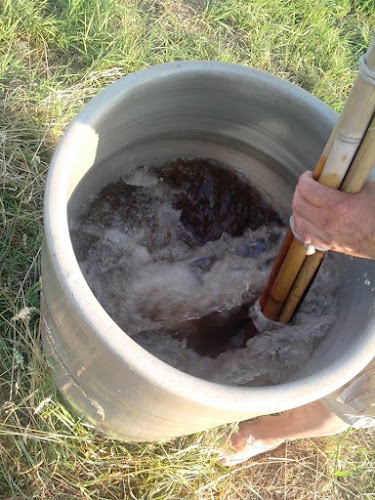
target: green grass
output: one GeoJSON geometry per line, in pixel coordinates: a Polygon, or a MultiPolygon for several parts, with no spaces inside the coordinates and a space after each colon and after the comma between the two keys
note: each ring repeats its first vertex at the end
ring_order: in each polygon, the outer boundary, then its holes
{"type": "Polygon", "coordinates": [[[341,109],[355,77],[358,58],[368,44],[375,25],[375,1],[369,0],[1,0],[0,5],[0,146],[1,214],[0,271],[0,499],[134,499],[139,500],[176,499],[200,500],[217,499],[375,499],[375,439],[372,431],[322,440],[290,443],[267,455],[230,470],[216,463],[213,452],[221,433],[216,430],[162,444],[126,445],[98,436],[61,405],[50,377],[41,347],[38,329],[38,317],[40,282],[39,253],[42,230],[43,187],[52,152],[69,121],[85,103],[103,87],[125,75],[149,65],[180,59],[214,59],[244,64],[268,71],[305,88],[337,110],[341,109]],[[30,307],[29,315],[18,317],[18,312],[30,307]]]}

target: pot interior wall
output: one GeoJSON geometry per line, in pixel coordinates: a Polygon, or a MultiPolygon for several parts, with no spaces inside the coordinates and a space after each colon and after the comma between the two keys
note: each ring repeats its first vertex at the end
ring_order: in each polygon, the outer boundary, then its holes
{"type": "MultiPolygon", "coordinates": [[[[263,81],[251,81],[227,73],[222,78],[202,71],[191,74],[183,73],[168,79],[161,78],[143,84],[136,92],[127,93],[110,102],[91,125],[98,139],[95,161],[92,167],[81,160],[70,167],[79,175],[71,187],[72,194],[69,200],[68,217],[75,217],[83,203],[103,186],[117,178],[124,169],[141,164],[160,164],[179,157],[201,157],[212,158],[229,165],[246,175],[265,196],[286,222],[290,214],[291,200],[297,178],[304,170],[313,168],[332,128],[334,115],[329,119],[307,99],[294,99],[283,85],[277,90],[263,81]]],[[[371,333],[375,276],[375,263],[337,255],[336,258],[342,271],[342,281],[337,318],[327,337],[309,361],[292,379],[297,379],[326,368],[339,360],[343,362],[361,349],[371,333]]]]}

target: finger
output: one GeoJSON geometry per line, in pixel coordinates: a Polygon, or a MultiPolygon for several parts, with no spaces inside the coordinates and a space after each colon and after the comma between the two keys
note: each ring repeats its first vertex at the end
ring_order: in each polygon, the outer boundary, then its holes
{"type": "Polygon", "coordinates": [[[367,180],[364,185],[360,192],[362,194],[364,194],[374,196],[375,194],[375,181],[369,180],[367,180]]]}
{"type": "Polygon", "coordinates": [[[309,202],[304,198],[301,195],[298,190],[296,190],[293,199],[292,203],[293,215],[297,215],[301,217],[300,218],[308,220],[318,226],[319,226],[319,222],[322,216],[322,209],[313,204],[309,202]]]}
{"type": "Polygon", "coordinates": [[[310,171],[308,171],[301,175],[298,182],[297,189],[300,195],[308,202],[318,207],[331,207],[343,202],[346,197],[350,195],[328,187],[314,180],[310,171]]]}
{"type": "Polygon", "coordinates": [[[323,233],[326,232],[330,232],[334,226],[335,223],[334,218],[334,211],[320,208],[308,202],[302,197],[300,195],[297,190],[294,196],[292,205],[293,209],[293,213],[294,219],[298,218],[310,222],[323,233]]]}
{"type": "Polygon", "coordinates": [[[331,249],[331,240],[327,234],[323,234],[322,229],[316,226],[311,222],[307,220],[302,218],[295,212],[294,219],[294,227],[297,234],[303,239],[306,244],[311,244],[320,248],[325,249],[331,249]]]}

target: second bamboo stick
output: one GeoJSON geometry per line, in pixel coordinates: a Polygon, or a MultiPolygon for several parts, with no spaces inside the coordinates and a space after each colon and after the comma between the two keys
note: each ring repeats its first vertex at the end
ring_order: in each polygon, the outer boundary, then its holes
{"type": "MultiPolygon", "coordinates": [[[[370,124],[354,159],[340,188],[340,190],[348,194],[354,194],[359,192],[365,183],[375,162],[375,114],[370,124]]],[[[281,312],[279,319],[281,323],[287,323],[291,318],[302,297],[315,275],[326,253],[317,251],[314,255],[306,257],[296,278],[290,293],[287,298],[281,312]]]]}
{"type": "MultiPolygon", "coordinates": [[[[375,107],[375,87],[369,84],[359,75],[337,124],[332,133],[317,164],[313,175],[316,180],[330,187],[338,188],[347,173],[351,161],[355,155],[362,138],[365,133],[373,114],[375,107]],[[352,136],[350,133],[353,114],[355,117],[352,136]],[[327,164],[329,168],[325,171],[327,164]],[[346,154],[341,154],[342,150],[346,154]]],[[[306,258],[303,246],[295,240],[286,239],[281,250],[271,274],[270,279],[260,300],[263,314],[270,319],[275,320],[282,309],[287,296],[291,290],[306,258]],[[285,255],[285,261],[280,265],[282,255],[285,255]]],[[[366,63],[371,69],[375,69],[375,41],[374,39],[366,54],[366,63]]]]}

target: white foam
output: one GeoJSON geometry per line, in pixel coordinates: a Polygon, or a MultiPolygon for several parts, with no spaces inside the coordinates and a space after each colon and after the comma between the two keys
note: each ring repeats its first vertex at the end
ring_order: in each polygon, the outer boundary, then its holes
{"type": "Polygon", "coordinates": [[[224,233],[220,239],[200,246],[192,244],[191,238],[179,221],[180,214],[165,198],[165,185],[145,169],[138,168],[122,178],[127,183],[150,194],[149,203],[140,198],[138,210],[146,215],[135,224],[125,224],[118,213],[109,214],[105,206],[107,226],[103,231],[101,225],[90,220],[90,209],[96,202],[86,208],[81,220],[71,222],[72,240],[76,249],[81,248],[87,237],[94,237],[79,263],[87,281],[101,304],[126,333],[139,340],[142,346],[164,361],[181,370],[201,378],[228,384],[247,384],[260,377],[274,384],[284,380],[310,357],[316,344],[323,338],[335,316],[337,283],[334,279],[335,265],[324,263],[295,320],[295,324],[276,330],[272,329],[248,341],[246,348],[222,353],[215,359],[201,356],[186,346],[186,342],[174,339],[169,336],[142,332],[171,327],[181,321],[202,317],[212,312],[226,310],[258,298],[269,274],[272,262],[279,248],[285,231],[277,225],[261,227],[255,231],[248,229],[238,238],[224,233]]]}

